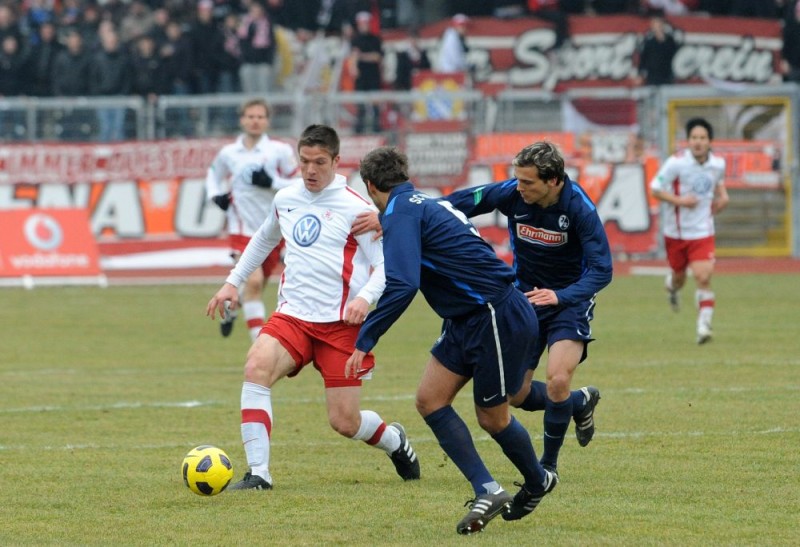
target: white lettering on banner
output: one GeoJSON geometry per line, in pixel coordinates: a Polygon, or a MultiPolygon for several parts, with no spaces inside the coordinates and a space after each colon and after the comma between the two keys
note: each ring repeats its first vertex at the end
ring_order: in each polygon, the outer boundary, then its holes
{"type": "Polygon", "coordinates": [[[20,199],[15,196],[15,192],[16,190],[14,185],[8,185],[0,184],[0,211],[4,210],[25,209],[31,208],[32,204],[30,199],[20,199]]]}
{"type": "Polygon", "coordinates": [[[204,180],[188,179],[181,184],[176,206],[175,221],[175,230],[177,234],[186,237],[216,237],[222,232],[226,220],[225,213],[206,199],[204,180]]]}
{"type": "Polygon", "coordinates": [[[644,178],[644,171],[639,164],[620,164],[614,166],[612,177],[597,205],[598,214],[605,224],[612,222],[616,223],[621,231],[631,233],[648,231],[651,226],[651,222],[644,178]]]}
{"type": "Polygon", "coordinates": [[[525,65],[530,65],[525,67],[512,67],[509,71],[509,83],[514,86],[525,87],[542,85],[551,71],[550,62],[545,52],[549,51],[555,43],[555,33],[550,30],[540,29],[522,34],[515,45],[513,51],[516,60],[525,65]]]}
{"type": "Polygon", "coordinates": [[[766,50],[756,50],[753,39],[748,37],[740,37],[741,43],[738,47],[726,46],[718,47],[706,44],[692,44],[691,41],[679,49],[673,62],[673,66],[675,77],[680,80],[700,77],[726,81],[746,81],[762,83],[769,81],[774,74],[773,63],[773,52],[766,50]]]}
{"type": "Polygon", "coordinates": [[[145,233],[144,217],[136,183],[132,181],[127,181],[106,185],[92,214],[91,223],[92,232],[97,236],[107,229],[120,237],[143,237],[145,233]]]}
{"type": "Polygon", "coordinates": [[[631,137],[630,133],[621,132],[615,133],[591,133],[592,153],[592,160],[595,162],[606,163],[620,163],[625,161],[628,147],[631,137]]]}
{"type": "Polygon", "coordinates": [[[77,184],[73,185],[59,184],[42,184],[39,188],[36,205],[39,208],[67,208],[71,207],[84,208],[88,207],[90,187],[88,184],[77,184]]]}
{"type": "Polygon", "coordinates": [[[84,254],[37,253],[29,255],[13,255],[9,256],[9,260],[14,268],[19,270],[34,269],[43,269],[47,270],[55,268],[88,268],[91,263],[88,256],[84,254]]]}

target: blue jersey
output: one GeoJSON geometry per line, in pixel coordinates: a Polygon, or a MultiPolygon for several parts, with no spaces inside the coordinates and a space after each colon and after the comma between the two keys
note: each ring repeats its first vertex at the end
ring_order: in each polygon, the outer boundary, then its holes
{"type": "Polygon", "coordinates": [[[498,210],[507,217],[518,287],[525,293],[535,287],[554,290],[561,305],[570,305],[589,299],[610,283],[612,276],[612,260],[607,237],[595,206],[580,186],[566,177],[557,203],[547,208],[525,203],[517,190],[517,178],[454,192],[445,198],[455,207],[470,217],[498,210]]]}
{"type": "Polygon", "coordinates": [[[411,183],[403,183],[392,190],[385,210],[381,216],[386,287],[375,309],[368,316],[360,331],[356,346],[359,350],[369,351],[410,304],[419,289],[436,313],[444,319],[457,318],[485,308],[486,304],[504,298],[514,281],[514,271],[498,258],[492,247],[483,240],[464,214],[458,211],[447,201],[431,197],[416,190],[411,183]]]}

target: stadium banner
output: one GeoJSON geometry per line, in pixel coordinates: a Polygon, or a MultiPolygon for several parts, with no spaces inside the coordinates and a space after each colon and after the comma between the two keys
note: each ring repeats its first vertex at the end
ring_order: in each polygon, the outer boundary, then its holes
{"type": "Polygon", "coordinates": [[[3,229],[0,233],[0,277],[24,278],[29,277],[96,277],[101,275],[97,245],[89,229],[88,215],[86,210],[73,208],[59,209],[38,209],[1,210],[0,217],[3,229]]]}
{"type": "MultiPolygon", "coordinates": [[[[73,145],[47,144],[6,146],[0,153],[0,215],[15,209],[29,213],[45,208],[74,208],[87,214],[89,229],[99,247],[100,265],[106,273],[137,275],[178,270],[188,274],[217,275],[231,266],[223,212],[206,200],[204,187],[205,171],[216,153],[229,140],[199,139],[183,141],[137,142],[73,145]]],[[[533,141],[546,139],[558,144],[567,158],[571,176],[578,180],[596,202],[615,253],[619,255],[649,254],[654,250],[655,234],[646,185],[657,165],[641,154],[639,139],[631,133],[586,133],[577,137],[571,133],[506,133],[468,137],[464,131],[423,131],[407,135],[402,144],[415,166],[414,180],[424,190],[435,196],[465,185],[502,180],[510,176],[510,151],[516,151],[533,141]],[[447,162],[431,152],[447,151],[447,162]]],[[[343,137],[340,171],[356,190],[366,193],[358,174],[358,164],[364,153],[387,142],[380,136],[343,137]]],[[[502,255],[507,236],[502,221],[475,221],[502,255]]]]}
{"type": "MultiPolygon", "coordinates": [[[[613,16],[569,16],[569,38],[559,50],[554,48],[556,36],[551,23],[533,17],[508,20],[485,17],[471,18],[466,40],[469,47],[468,60],[472,67],[471,76],[475,87],[484,89],[535,88],[557,91],[578,87],[632,86],[637,72],[637,49],[650,24],[647,18],[630,15],[613,16]]],[[[676,83],[704,83],[712,85],[735,82],[757,84],[779,81],[782,39],[780,20],[726,17],[668,16],[667,21],[680,47],[672,63],[676,83]]],[[[405,48],[408,38],[401,31],[387,30],[383,34],[386,59],[387,81],[392,81],[396,64],[396,52],[405,48]]],[[[419,42],[431,59],[435,59],[443,33],[450,21],[444,20],[419,29],[419,42]]]]}
{"type": "MultiPolygon", "coordinates": [[[[5,220],[12,214],[28,215],[48,209],[73,209],[82,213],[92,243],[97,245],[101,270],[137,274],[153,270],[190,270],[201,275],[231,267],[224,213],[205,199],[205,174],[217,152],[233,139],[193,139],[178,141],[128,142],[109,144],[66,144],[6,145],[0,149],[0,209],[5,241],[9,238],[5,220]]],[[[356,178],[360,158],[368,151],[387,142],[383,136],[349,136],[343,138],[339,173],[356,178]]],[[[6,264],[3,275],[16,275],[17,271],[6,264]]]]}

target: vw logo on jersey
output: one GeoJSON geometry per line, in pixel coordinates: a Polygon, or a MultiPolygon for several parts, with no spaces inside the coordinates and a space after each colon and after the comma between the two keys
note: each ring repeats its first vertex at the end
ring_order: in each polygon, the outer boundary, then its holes
{"type": "Polygon", "coordinates": [[[569,219],[566,215],[561,215],[558,220],[558,225],[561,230],[566,230],[568,229],[570,224],[569,219]]]}
{"type": "Polygon", "coordinates": [[[29,243],[36,248],[42,251],[51,251],[57,248],[62,244],[64,237],[63,231],[59,223],[52,217],[42,213],[32,215],[27,219],[24,225],[24,233],[29,243]]]}
{"type": "Polygon", "coordinates": [[[313,244],[319,237],[321,230],[321,221],[314,215],[305,215],[300,220],[295,223],[293,231],[293,240],[299,245],[303,247],[307,247],[313,244]]]}

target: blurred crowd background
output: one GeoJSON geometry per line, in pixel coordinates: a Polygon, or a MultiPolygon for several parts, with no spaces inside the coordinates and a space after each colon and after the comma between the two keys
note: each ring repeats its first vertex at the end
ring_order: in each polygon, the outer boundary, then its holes
{"type": "MultiPolygon", "coordinates": [[[[784,80],[800,81],[800,2],[796,0],[455,0],[444,1],[402,0],[40,0],[6,1],[0,2],[0,96],[51,96],[136,95],[144,96],[266,92],[285,81],[274,76],[282,72],[295,70],[291,62],[291,43],[303,43],[318,35],[339,36],[348,41],[357,33],[356,14],[370,13],[369,29],[374,35],[393,28],[413,36],[420,26],[462,14],[468,17],[539,18],[552,22],[562,42],[569,39],[567,17],[572,14],[640,14],[741,16],[782,20],[784,27],[784,80]],[[255,82],[265,82],[262,87],[249,85],[247,74],[256,74],[255,82]],[[261,68],[272,72],[272,79],[261,77],[261,68]]],[[[395,82],[382,81],[381,88],[396,88],[395,82]]]]}

